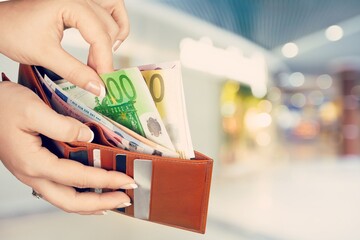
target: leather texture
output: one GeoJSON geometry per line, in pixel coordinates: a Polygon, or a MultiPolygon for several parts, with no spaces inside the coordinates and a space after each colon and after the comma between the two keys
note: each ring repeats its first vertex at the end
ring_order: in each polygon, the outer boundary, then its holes
{"type": "MultiPolygon", "coordinates": [[[[96,123],[86,123],[95,132],[95,137],[93,143],[85,143],[79,142],[65,143],[52,140],[44,137],[42,143],[60,157],[67,158],[78,161],[89,166],[93,166],[93,150],[98,148],[101,152],[101,167],[108,170],[114,170],[123,171],[128,175],[133,177],[134,161],[136,159],[152,160],[152,171],[149,221],[170,226],[200,233],[205,233],[211,180],[213,160],[199,152],[195,152],[195,159],[189,160],[163,157],[132,152],[114,147],[114,145],[106,139],[102,130],[96,123]],[[125,155],[126,157],[121,158],[123,162],[116,161],[118,155],[125,155]]],[[[20,64],[19,69],[19,77],[18,82],[34,91],[47,105],[51,106],[44,92],[32,66],[20,64]]],[[[114,210],[116,211],[134,217],[134,210],[133,205],[124,209],[114,210]]],[[[133,201],[134,190],[125,190],[133,201]]],[[[7,79],[5,75],[3,73],[3,79],[7,79]]]]}

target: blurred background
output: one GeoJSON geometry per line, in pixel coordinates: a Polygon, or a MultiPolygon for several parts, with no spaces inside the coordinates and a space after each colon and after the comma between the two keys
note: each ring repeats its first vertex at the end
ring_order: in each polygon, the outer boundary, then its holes
{"type": "MultiPolygon", "coordinates": [[[[128,218],[114,213],[99,217],[80,216],[61,212],[45,202],[32,197],[30,188],[21,184],[1,164],[0,169],[1,190],[0,207],[0,239],[206,239],[360,239],[360,67],[360,0],[306,0],[300,1],[278,0],[225,0],[221,1],[203,0],[125,0],[130,19],[131,31],[128,38],[116,53],[114,59],[116,67],[127,67],[176,60],[181,61],[188,116],[194,148],[214,159],[214,170],[210,201],[207,231],[205,235],[201,235],[128,218]]],[[[85,62],[87,57],[87,44],[82,40],[77,31],[67,30],[62,45],[71,53],[85,62]]],[[[0,69],[13,79],[17,79],[17,64],[0,55],[0,69]]]]}

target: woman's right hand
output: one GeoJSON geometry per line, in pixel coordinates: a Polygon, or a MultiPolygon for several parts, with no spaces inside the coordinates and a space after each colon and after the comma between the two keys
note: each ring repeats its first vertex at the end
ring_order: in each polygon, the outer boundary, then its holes
{"type": "Polygon", "coordinates": [[[0,52],[10,58],[17,62],[30,65],[37,65],[42,66],[54,72],[61,77],[86,90],[96,95],[101,96],[105,96],[105,88],[98,74],[113,72],[113,48],[117,48],[121,42],[125,40],[129,32],[129,23],[123,0],[58,0],[54,1],[44,0],[13,0],[11,1],[0,2],[0,34],[1,38],[0,45],[0,52]],[[88,64],[84,64],[64,50],[61,45],[61,41],[63,37],[63,33],[66,28],[74,28],[78,29],[84,39],[89,45],[88,64]]]}

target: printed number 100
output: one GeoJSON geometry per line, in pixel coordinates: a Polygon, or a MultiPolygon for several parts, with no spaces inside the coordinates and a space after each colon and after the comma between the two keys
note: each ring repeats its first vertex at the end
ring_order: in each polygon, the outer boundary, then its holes
{"type": "Polygon", "coordinates": [[[161,74],[156,73],[154,74],[153,74],[148,82],[148,87],[155,103],[161,102],[163,100],[165,92],[164,85],[164,81],[162,76],[161,75],[161,74]]]}
{"type": "Polygon", "coordinates": [[[115,99],[117,103],[122,103],[124,100],[124,94],[125,95],[127,99],[125,99],[125,101],[132,101],[136,99],[137,95],[135,88],[128,76],[124,75],[120,75],[117,82],[114,78],[110,77],[106,79],[106,83],[107,89],[111,98],[110,100],[115,99]]]}

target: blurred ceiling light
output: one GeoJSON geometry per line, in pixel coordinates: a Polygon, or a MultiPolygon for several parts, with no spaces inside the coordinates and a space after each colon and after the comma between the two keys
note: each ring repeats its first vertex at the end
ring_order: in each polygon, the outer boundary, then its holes
{"type": "Polygon", "coordinates": [[[258,126],[264,128],[270,126],[272,122],[272,118],[270,114],[265,112],[257,114],[257,119],[256,119],[258,122],[258,126]]]}
{"type": "Polygon", "coordinates": [[[323,75],[318,76],[316,80],[316,83],[320,89],[328,89],[332,86],[333,80],[331,76],[327,74],[323,74],[323,75]]]}
{"type": "Polygon", "coordinates": [[[221,108],[221,112],[224,117],[229,117],[234,115],[236,111],[236,107],[235,103],[229,102],[228,103],[224,103],[221,108]]]}
{"type": "Polygon", "coordinates": [[[275,113],[274,116],[276,116],[277,120],[278,121],[276,121],[279,127],[283,129],[287,129],[292,128],[299,124],[301,117],[299,113],[294,111],[290,111],[286,105],[280,105],[275,109],[275,113]]]}
{"type": "Polygon", "coordinates": [[[271,87],[268,92],[267,98],[271,101],[274,102],[279,102],[281,99],[281,90],[279,88],[275,87],[271,87]]]}
{"type": "Polygon", "coordinates": [[[296,107],[301,108],[305,106],[306,102],[306,98],[304,94],[302,93],[296,93],[292,95],[290,100],[292,105],[296,107]]]}
{"type": "Polygon", "coordinates": [[[253,132],[257,131],[262,128],[265,128],[270,126],[272,122],[272,118],[270,114],[268,113],[263,112],[261,113],[257,112],[257,110],[253,108],[248,110],[245,115],[244,120],[245,125],[248,130],[253,132]]]}
{"type": "Polygon", "coordinates": [[[273,105],[272,104],[269,100],[261,100],[258,104],[258,108],[265,112],[266,112],[270,113],[272,109],[273,105]]]}
{"type": "Polygon", "coordinates": [[[282,47],[282,53],[285,57],[290,58],[292,58],[298,55],[299,50],[297,45],[295,43],[291,42],[287,43],[282,47]]]}
{"type": "Polygon", "coordinates": [[[315,91],[311,91],[308,96],[309,100],[310,103],[314,105],[320,106],[324,101],[325,98],[323,93],[319,90],[313,90],[315,91]]]}
{"type": "Polygon", "coordinates": [[[338,118],[338,109],[334,102],[328,102],[319,107],[321,108],[319,110],[319,111],[321,119],[327,123],[330,123],[336,121],[338,118]]]}
{"type": "Polygon", "coordinates": [[[245,57],[240,51],[236,51],[232,47],[227,50],[213,46],[210,39],[202,38],[198,41],[190,38],[183,38],[180,43],[180,59],[183,66],[205,72],[211,74],[225,77],[246,84],[250,86],[253,94],[256,97],[261,98],[265,96],[267,92],[268,72],[267,64],[262,53],[255,53],[249,57],[245,57]]]}
{"type": "Polygon", "coordinates": [[[258,145],[263,147],[268,146],[271,142],[271,137],[269,133],[267,132],[258,132],[260,133],[256,134],[255,140],[258,145]]]}
{"type": "Polygon", "coordinates": [[[332,25],[326,29],[325,34],[328,40],[331,41],[336,41],[340,40],[343,36],[343,30],[340,26],[336,25],[332,25]]]}
{"type": "Polygon", "coordinates": [[[287,87],[289,84],[289,78],[290,74],[286,72],[281,72],[283,73],[278,74],[277,78],[279,86],[282,87],[287,87]]]}
{"type": "Polygon", "coordinates": [[[292,73],[289,77],[289,82],[291,86],[295,87],[299,87],[303,85],[305,81],[305,79],[304,75],[300,72],[296,72],[292,73]]]}

